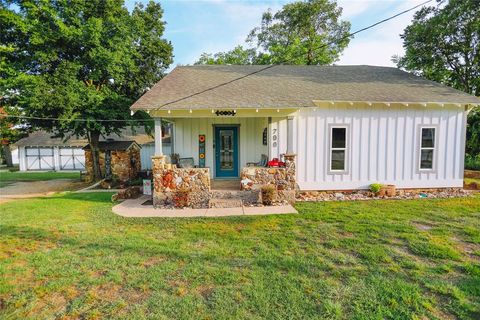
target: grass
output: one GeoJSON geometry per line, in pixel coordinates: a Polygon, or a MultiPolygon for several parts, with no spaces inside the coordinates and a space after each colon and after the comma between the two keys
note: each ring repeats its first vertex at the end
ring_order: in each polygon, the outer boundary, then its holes
{"type": "Polygon", "coordinates": [[[432,199],[392,201],[298,203],[299,215],[182,219],[164,219],[156,218],[134,219],[122,218],[111,213],[110,194],[67,194],[52,197],[10,202],[0,205],[0,284],[0,318],[76,318],[89,319],[112,318],[143,319],[377,319],[480,319],[480,196],[457,199],[432,199]]]}
{"type": "Polygon", "coordinates": [[[476,183],[480,185],[480,179],[472,178],[464,178],[464,183],[468,185],[468,184],[476,182],[474,183],[476,183]]]}
{"type": "Polygon", "coordinates": [[[0,171],[0,188],[1,188],[18,181],[45,181],[57,179],[80,179],[80,172],[55,172],[51,171],[41,172],[21,172],[17,171],[13,172],[5,171],[0,171]]]}

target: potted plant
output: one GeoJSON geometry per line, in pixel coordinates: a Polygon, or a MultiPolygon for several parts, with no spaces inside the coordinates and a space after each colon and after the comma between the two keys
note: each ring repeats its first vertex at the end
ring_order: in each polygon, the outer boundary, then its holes
{"type": "Polygon", "coordinates": [[[370,191],[376,196],[384,196],[384,192],[383,194],[379,194],[382,192],[382,184],[378,183],[374,183],[370,185],[370,191]]]}
{"type": "Polygon", "coordinates": [[[370,185],[370,191],[376,195],[374,196],[383,197],[385,196],[390,197],[394,197],[396,194],[396,189],[395,185],[385,185],[378,183],[374,183],[370,185]]]}
{"type": "Polygon", "coordinates": [[[394,185],[383,185],[382,188],[383,189],[385,190],[385,195],[388,197],[394,197],[396,194],[396,186],[394,185]]]}

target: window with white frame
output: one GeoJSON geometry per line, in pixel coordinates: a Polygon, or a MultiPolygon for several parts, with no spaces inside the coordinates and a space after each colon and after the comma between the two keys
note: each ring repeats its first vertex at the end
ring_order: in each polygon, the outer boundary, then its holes
{"type": "Polygon", "coordinates": [[[420,145],[419,166],[420,170],[433,170],[434,166],[435,148],[436,148],[435,141],[436,128],[432,127],[421,127],[420,134],[421,135],[420,140],[420,145]]]}
{"type": "Polygon", "coordinates": [[[347,153],[348,143],[347,138],[348,134],[347,130],[347,126],[332,126],[330,130],[330,170],[332,173],[343,172],[347,171],[347,153]]]}

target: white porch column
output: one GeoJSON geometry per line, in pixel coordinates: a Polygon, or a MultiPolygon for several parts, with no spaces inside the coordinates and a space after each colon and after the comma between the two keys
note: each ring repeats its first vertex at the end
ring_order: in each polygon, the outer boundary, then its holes
{"type": "Polygon", "coordinates": [[[154,118],[155,124],[155,132],[154,136],[155,144],[155,156],[158,156],[163,155],[162,146],[162,133],[161,118],[154,118]]]}
{"type": "Polygon", "coordinates": [[[287,148],[286,153],[289,154],[293,154],[293,137],[294,133],[293,128],[293,121],[294,117],[292,116],[288,116],[287,119],[287,148]]]}

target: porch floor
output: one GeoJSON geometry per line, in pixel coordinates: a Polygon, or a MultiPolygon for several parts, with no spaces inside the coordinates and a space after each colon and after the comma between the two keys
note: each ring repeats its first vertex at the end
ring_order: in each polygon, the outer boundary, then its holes
{"type": "Polygon", "coordinates": [[[298,213],[294,207],[290,205],[277,206],[255,207],[216,208],[202,209],[156,209],[149,205],[141,205],[152,198],[149,196],[142,196],[136,199],[129,199],[111,208],[114,213],[124,217],[162,217],[169,218],[192,217],[219,217],[232,216],[255,215],[287,214],[298,213]]]}

